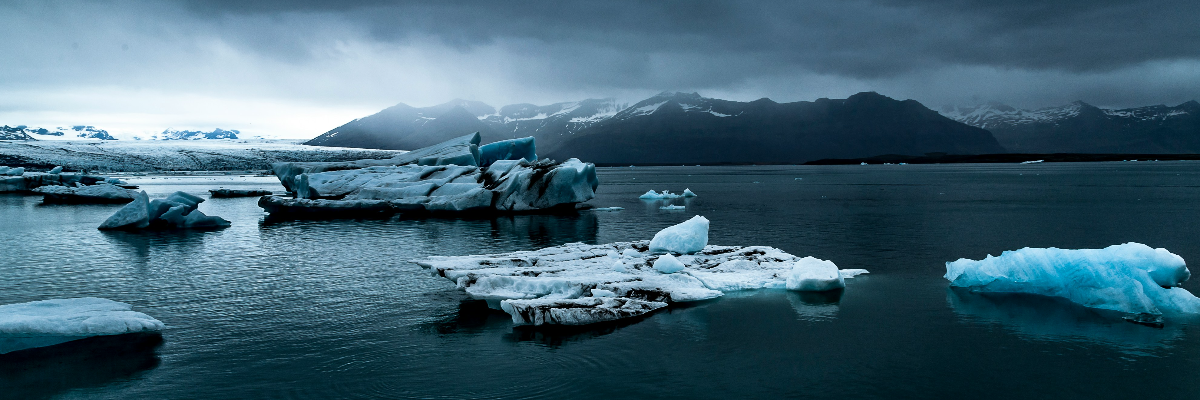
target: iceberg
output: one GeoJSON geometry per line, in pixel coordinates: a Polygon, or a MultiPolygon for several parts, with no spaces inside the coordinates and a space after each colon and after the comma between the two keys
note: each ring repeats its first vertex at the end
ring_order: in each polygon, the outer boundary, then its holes
{"type": "Polygon", "coordinates": [[[55,174],[55,175],[59,174],[63,171],[63,167],[61,166],[56,166],[47,173],[51,174],[55,174]]]}
{"type": "Polygon", "coordinates": [[[16,168],[9,168],[5,171],[4,172],[5,175],[14,176],[20,176],[24,174],[25,170],[26,169],[22,167],[18,167],[16,168]]]}
{"type": "Polygon", "coordinates": [[[248,197],[256,197],[260,196],[271,195],[273,192],[266,190],[240,189],[231,189],[222,188],[216,189],[209,190],[211,198],[225,198],[248,197]]]}
{"type": "Polygon", "coordinates": [[[677,205],[668,205],[664,206],[658,208],[661,210],[672,211],[676,211],[685,210],[687,206],[677,205]]]}
{"type": "Polygon", "coordinates": [[[149,200],[145,192],[141,191],[136,194],[134,200],[119,210],[103,222],[98,229],[105,230],[177,229],[198,229],[225,228],[231,226],[231,222],[219,217],[206,215],[197,209],[199,203],[203,203],[204,199],[182,192],[176,192],[163,199],[149,200]]]}
{"type": "MultiPolygon", "coordinates": [[[[463,164],[443,164],[442,161],[332,169],[317,172],[315,167],[301,173],[293,167],[275,169],[279,179],[295,196],[294,200],[278,196],[264,196],[258,204],[271,214],[316,215],[411,212],[519,212],[571,207],[594,198],[599,183],[594,165],[572,158],[560,163],[549,160],[532,161],[532,138],[508,140],[494,148],[487,148],[489,156],[515,158],[491,160],[483,167],[476,166],[478,156],[463,164]]],[[[444,143],[431,147],[439,149],[455,147],[444,143]]],[[[470,143],[478,143],[478,137],[476,133],[470,143]]],[[[424,148],[411,153],[425,152],[424,148]]]]}
{"type": "MultiPolygon", "coordinates": [[[[36,172],[23,172],[18,176],[11,176],[0,172],[0,193],[9,192],[27,192],[45,186],[64,186],[93,185],[104,182],[107,178],[105,177],[80,174],[48,173],[36,172]]],[[[4,167],[0,167],[0,171],[4,171],[4,167]]]]}
{"type": "Polygon", "coordinates": [[[586,209],[584,210],[595,211],[620,211],[625,209],[622,207],[598,207],[596,208],[592,208],[586,209]]]}
{"type": "Polygon", "coordinates": [[[681,195],[683,197],[697,197],[697,195],[688,188],[685,188],[681,195]]]}
{"type": "Polygon", "coordinates": [[[641,199],[648,200],[673,199],[684,197],[681,195],[672,193],[667,190],[663,190],[661,193],[650,190],[638,197],[641,199]]]}
{"type": "Polygon", "coordinates": [[[1070,250],[1053,248],[1027,248],[1003,252],[999,257],[989,256],[983,260],[962,259],[946,263],[946,277],[952,286],[966,288],[978,292],[1025,293],[1064,298],[1086,307],[1124,312],[1133,314],[1200,313],[1200,299],[1179,286],[1191,276],[1182,257],[1161,248],[1155,249],[1143,244],[1130,242],[1101,249],[1070,250]]]}
{"type": "Polygon", "coordinates": [[[845,287],[844,279],[837,267],[833,262],[812,257],[805,257],[796,262],[786,278],[786,288],[795,291],[812,291],[817,292],[841,289],[845,287]]]}
{"type": "Polygon", "coordinates": [[[479,153],[480,153],[478,165],[481,167],[486,167],[497,161],[506,160],[516,160],[523,159],[530,162],[537,161],[536,149],[535,142],[533,137],[525,137],[516,139],[506,140],[495,142],[479,147],[479,153]]]}
{"type": "Polygon", "coordinates": [[[343,162],[298,162],[272,163],[272,169],[274,173],[280,180],[282,185],[290,192],[297,191],[292,186],[296,179],[301,174],[366,168],[376,166],[392,166],[414,164],[423,166],[446,165],[479,166],[479,146],[482,137],[476,132],[431,146],[404,153],[388,159],[372,159],[343,162]]]}
{"type": "Polygon", "coordinates": [[[164,328],[161,322],[143,313],[134,311],[129,304],[98,298],[74,298],[37,301],[0,306],[0,354],[36,347],[48,346],[88,337],[145,332],[158,332],[164,328]]]}
{"type": "Polygon", "coordinates": [[[127,203],[135,200],[137,191],[127,189],[111,184],[97,184],[97,185],[73,187],[61,186],[41,186],[32,191],[43,195],[43,203],[49,203],[89,204],[94,203],[127,203]]]}
{"type": "Polygon", "coordinates": [[[669,274],[675,273],[684,270],[685,266],[677,258],[670,254],[665,254],[656,259],[653,265],[653,268],[660,273],[669,274]]]}
{"type": "Polygon", "coordinates": [[[515,323],[536,325],[555,324],[583,325],[643,315],[673,303],[693,302],[721,297],[724,292],[764,288],[787,289],[787,276],[795,270],[800,258],[771,247],[761,246],[723,246],[709,245],[692,255],[654,254],[650,249],[650,242],[645,240],[597,245],[574,243],[537,250],[485,255],[451,256],[434,256],[412,261],[436,275],[449,280],[473,298],[487,301],[490,307],[510,313],[515,323]],[[663,273],[664,263],[677,264],[673,273],[663,273]]]}
{"type": "Polygon", "coordinates": [[[666,228],[656,233],[650,243],[650,251],[657,253],[693,254],[704,249],[708,242],[709,221],[704,217],[697,215],[686,221],[666,228]]]}

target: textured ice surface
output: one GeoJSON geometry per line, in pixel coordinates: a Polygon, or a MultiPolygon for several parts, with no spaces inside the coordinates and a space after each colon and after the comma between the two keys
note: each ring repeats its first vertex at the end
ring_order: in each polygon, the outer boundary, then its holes
{"type": "Polygon", "coordinates": [[[683,197],[696,197],[697,195],[688,188],[685,188],[681,195],[683,197]]]}
{"type": "Polygon", "coordinates": [[[475,166],[479,159],[478,134],[473,134],[387,160],[363,160],[359,162],[317,165],[279,164],[274,171],[285,187],[296,194],[296,199],[269,196],[260,200],[260,206],[272,213],[310,214],[376,212],[433,211],[524,211],[545,209],[587,201],[594,197],[598,184],[594,165],[573,158],[557,164],[550,160],[530,161],[526,158],[536,159],[531,138],[499,142],[496,147],[488,148],[488,157],[516,158],[491,160],[483,168],[475,166]],[[467,155],[473,157],[470,162],[463,161],[467,155]]]}
{"type": "Polygon", "coordinates": [[[516,160],[523,159],[530,162],[537,161],[535,141],[533,137],[525,137],[516,139],[506,140],[490,143],[479,148],[480,154],[478,165],[482,167],[490,166],[494,162],[502,160],[516,160]]]}
{"type": "Polygon", "coordinates": [[[42,186],[35,189],[33,191],[44,196],[44,202],[77,203],[126,203],[135,200],[137,191],[123,188],[110,184],[99,184],[88,186],[75,187],[59,186],[42,186]]]}
{"type": "Polygon", "coordinates": [[[216,216],[208,216],[196,209],[204,199],[182,192],[176,192],[163,199],[150,200],[143,190],[137,193],[135,200],[117,211],[98,227],[102,230],[137,230],[150,228],[155,229],[190,229],[223,228],[231,226],[230,222],[216,216]]]}
{"type": "Polygon", "coordinates": [[[0,354],[23,349],[56,344],[85,337],[131,333],[160,331],[164,326],[161,322],[143,313],[132,311],[130,305],[105,299],[95,298],[74,298],[38,301],[0,306],[0,354]]]}
{"type": "Polygon", "coordinates": [[[660,199],[673,199],[683,197],[682,195],[672,193],[667,190],[663,190],[661,193],[650,190],[638,197],[641,199],[651,200],[660,199]]]}
{"type": "Polygon", "coordinates": [[[548,298],[521,300],[504,300],[500,302],[501,309],[511,315],[514,323],[521,325],[584,325],[612,321],[640,316],[667,307],[666,303],[608,296],[597,296],[569,299],[556,299],[548,298]]]}
{"type": "MultiPolygon", "coordinates": [[[[668,303],[687,302],[716,298],[729,291],[768,288],[785,289],[789,273],[793,273],[800,258],[771,247],[706,246],[694,255],[672,256],[684,267],[675,273],[665,274],[653,267],[664,255],[651,253],[648,240],[595,245],[575,243],[538,250],[486,255],[452,256],[438,256],[415,260],[417,264],[430,269],[433,275],[448,279],[471,296],[499,307],[504,300],[526,300],[531,299],[564,300],[594,297],[600,297],[668,303]]],[[[514,319],[528,320],[527,316],[514,315],[514,319]]],[[[612,315],[598,311],[599,315],[612,315]]]]}
{"type": "Polygon", "coordinates": [[[983,260],[960,259],[946,264],[947,272],[945,276],[953,286],[969,288],[973,291],[1027,293],[1064,298],[1087,307],[1134,313],[1200,313],[1200,299],[1184,289],[1177,287],[1190,276],[1183,259],[1165,249],[1155,249],[1140,243],[1128,243],[1100,249],[1069,250],[1053,248],[1028,248],[1003,252],[999,257],[989,256],[983,260]]]}
{"type": "Polygon", "coordinates": [[[650,242],[650,251],[663,253],[667,252],[681,254],[691,254],[704,249],[708,242],[709,221],[705,218],[697,215],[686,221],[666,228],[658,232],[650,242]]]}
{"type": "Polygon", "coordinates": [[[665,254],[661,256],[654,262],[653,267],[655,270],[665,274],[675,273],[683,270],[685,267],[677,258],[670,254],[665,254]]]}
{"type": "Polygon", "coordinates": [[[787,289],[798,291],[825,291],[845,288],[844,280],[837,267],[833,262],[812,257],[806,257],[797,261],[787,275],[786,284],[787,289]]]}

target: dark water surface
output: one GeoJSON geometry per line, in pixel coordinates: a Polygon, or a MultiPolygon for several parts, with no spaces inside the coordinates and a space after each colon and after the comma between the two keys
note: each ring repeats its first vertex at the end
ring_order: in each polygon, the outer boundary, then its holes
{"type": "MultiPolygon", "coordinates": [[[[1023,296],[985,296],[948,290],[944,262],[1025,247],[1095,248],[1132,241],[1166,248],[1192,262],[1200,260],[1200,163],[1188,162],[1068,164],[779,167],[678,167],[601,169],[597,206],[621,206],[625,211],[477,219],[415,219],[307,221],[267,221],[253,198],[207,200],[199,209],[231,220],[234,227],[216,232],[110,233],[94,229],[119,206],[42,206],[35,196],[0,195],[0,304],[92,295],[126,302],[169,325],[158,346],[94,350],[88,358],[64,351],[33,360],[0,360],[0,397],[23,398],[744,398],[1200,398],[1200,320],[1171,319],[1164,330],[1143,327],[1057,301],[1023,296]],[[872,273],[850,280],[840,299],[779,291],[750,291],[655,314],[639,322],[584,331],[554,332],[514,329],[506,315],[469,300],[447,280],[432,277],[408,260],[429,255],[461,255],[526,250],[572,242],[600,243],[650,238],[657,230],[698,213],[712,221],[711,244],[774,246],[797,255],[831,259],[842,268],[866,268],[872,273]],[[680,192],[687,187],[699,194],[683,211],[663,211],[636,196],[650,189],[680,192]]],[[[204,195],[217,186],[281,190],[270,177],[132,178],[154,197],[178,190],[204,195]]],[[[1196,293],[1200,286],[1194,279],[1184,287],[1196,293]]]]}

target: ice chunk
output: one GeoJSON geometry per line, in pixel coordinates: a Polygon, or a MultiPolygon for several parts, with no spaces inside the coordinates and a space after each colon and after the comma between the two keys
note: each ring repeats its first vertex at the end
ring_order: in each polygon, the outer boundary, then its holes
{"type": "Polygon", "coordinates": [[[786,289],[796,291],[825,291],[845,288],[844,278],[833,262],[812,257],[806,257],[795,262],[792,270],[788,273],[786,281],[786,289]]]}
{"type": "Polygon", "coordinates": [[[593,208],[587,209],[585,210],[596,211],[617,211],[624,210],[624,208],[622,207],[596,207],[598,208],[593,208]]]}
{"type": "Polygon", "coordinates": [[[94,185],[77,187],[57,186],[41,186],[32,191],[43,195],[43,202],[48,203],[127,203],[133,201],[136,196],[136,191],[109,184],[94,185]]]}
{"type": "Polygon", "coordinates": [[[59,174],[63,171],[63,167],[61,166],[56,166],[47,173],[54,174],[59,174]]]}
{"type": "Polygon", "coordinates": [[[268,190],[240,189],[233,189],[221,188],[209,190],[211,198],[224,198],[247,197],[258,197],[272,194],[272,192],[268,190]]]}
{"type": "Polygon", "coordinates": [[[671,252],[671,253],[692,254],[704,249],[708,242],[709,221],[705,218],[697,215],[690,219],[679,224],[668,227],[658,232],[650,242],[650,251],[658,253],[671,252]]]}
{"type": "Polygon", "coordinates": [[[697,195],[688,188],[685,188],[685,189],[681,195],[683,197],[696,197],[697,195]]]}
{"type": "Polygon", "coordinates": [[[143,229],[148,227],[150,223],[149,211],[149,203],[148,196],[144,190],[136,194],[134,200],[120,209],[101,224],[98,228],[104,230],[127,229],[143,229]]]}
{"type": "Polygon", "coordinates": [[[13,176],[19,176],[23,175],[25,171],[25,167],[16,167],[18,168],[14,168],[8,169],[5,173],[6,175],[13,176]]]}
{"type": "Polygon", "coordinates": [[[870,272],[865,269],[842,269],[838,271],[842,278],[852,278],[862,274],[866,274],[870,272]]]}
{"type": "Polygon", "coordinates": [[[132,311],[130,305],[110,300],[97,298],[73,298],[37,301],[0,306],[0,354],[32,347],[46,346],[87,337],[130,333],[159,331],[164,327],[161,322],[143,313],[132,311]]]}
{"type": "Polygon", "coordinates": [[[670,254],[664,254],[654,261],[653,268],[658,271],[665,274],[672,274],[684,270],[685,266],[675,257],[670,254]]]}
{"type": "Polygon", "coordinates": [[[969,288],[974,291],[993,292],[1027,293],[1064,298],[1087,307],[1134,313],[1200,313],[1200,299],[1179,286],[1191,276],[1182,258],[1164,249],[1155,249],[1143,244],[1133,242],[1100,249],[1069,250],[1053,248],[1028,248],[1004,252],[998,257],[989,256],[983,260],[960,259],[946,264],[947,272],[945,276],[952,286],[969,288]]]}
{"type": "Polygon", "coordinates": [[[479,147],[480,156],[478,165],[482,167],[486,167],[497,161],[504,160],[516,160],[523,159],[530,162],[537,161],[536,149],[535,142],[533,137],[525,137],[516,139],[506,140],[495,142],[479,147]]]}
{"type": "Polygon", "coordinates": [[[664,199],[673,199],[683,197],[680,195],[672,193],[667,190],[664,190],[660,193],[656,192],[652,190],[650,190],[638,197],[641,199],[651,200],[664,199]]]}
{"type": "Polygon", "coordinates": [[[660,207],[659,208],[660,210],[675,211],[685,210],[686,208],[685,206],[679,205],[668,205],[660,207]]]}
{"type": "Polygon", "coordinates": [[[640,316],[665,307],[666,303],[614,297],[586,297],[571,299],[551,299],[505,300],[500,302],[501,309],[511,315],[514,323],[521,325],[584,325],[612,321],[640,316]]]}
{"type": "Polygon", "coordinates": [[[681,256],[657,255],[650,253],[648,240],[595,245],[575,243],[533,251],[526,251],[501,254],[427,258],[413,261],[450,281],[474,298],[486,300],[496,308],[505,300],[545,299],[552,300],[576,299],[587,296],[624,298],[652,302],[675,303],[717,298],[727,291],[768,288],[785,289],[787,276],[801,259],[771,247],[707,246],[695,255],[681,256]],[[664,274],[655,268],[655,262],[662,263],[665,259],[673,259],[685,267],[675,273],[664,274]]]}
{"type": "Polygon", "coordinates": [[[213,216],[208,216],[197,210],[198,204],[204,201],[202,198],[182,192],[176,192],[163,199],[148,201],[148,197],[144,191],[138,193],[136,199],[118,211],[102,224],[99,228],[103,230],[114,229],[134,230],[139,229],[180,229],[223,228],[231,226],[230,222],[219,217],[213,216]]]}
{"type": "Polygon", "coordinates": [[[300,162],[272,163],[272,170],[283,186],[289,191],[297,192],[296,184],[300,175],[310,173],[328,172],[343,170],[353,170],[381,166],[420,165],[450,165],[473,166],[479,165],[479,145],[481,138],[478,132],[456,138],[431,146],[404,153],[389,159],[382,159],[360,160],[348,162],[300,162]]]}

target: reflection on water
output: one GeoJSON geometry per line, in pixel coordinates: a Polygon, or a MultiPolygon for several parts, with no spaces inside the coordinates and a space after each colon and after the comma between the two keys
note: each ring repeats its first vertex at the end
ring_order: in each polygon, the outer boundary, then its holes
{"type": "Polygon", "coordinates": [[[800,320],[815,321],[821,321],[836,318],[839,307],[838,305],[845,290],[842,289],[819,292],[804,292],[788,291],[787,297],[792,307],[796,312],[800,320]]]}
{"type": "Polygon", "coordinates": [[[1122,313],[1085,307],[1060,298],[1016,293],[990,293],[972,292],[964,288],[948,288],[947,300],[954,311],[964,322],[1001,325],[1026,339],[1061,342],[1068,341],[1107,344],[1122,350],[1135,351],[1170,347],[1172,342],[1182,337],[1182,332],[1177,324],[1168,323],[1165,329],[1157,329],[1126,322],[1121,319],[1122,313]]]}
{"type": "Polygon", "coordinates": [[[53,346],[26,350],[0,355],[0,398],[26,399],[45,398],[74,389],[103,386],[117,381],[132,379],[143,372],[156,368],[160,362],[156,352],[163,342],[162,335],[155,333],[135,333],[120,335],[91,337],[53,346]]]}

